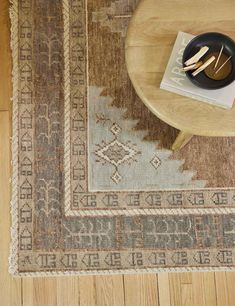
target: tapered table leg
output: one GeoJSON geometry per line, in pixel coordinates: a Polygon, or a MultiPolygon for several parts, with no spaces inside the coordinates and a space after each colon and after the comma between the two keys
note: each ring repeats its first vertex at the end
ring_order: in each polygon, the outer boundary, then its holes
{"type": "Polygon", "coordinates": [[[193,136],[194,135],[181,131],[180,132],[174,142],[172,146],[172,150],[174,151],[178,150],[182,148],[190,141],[193,136]]]}

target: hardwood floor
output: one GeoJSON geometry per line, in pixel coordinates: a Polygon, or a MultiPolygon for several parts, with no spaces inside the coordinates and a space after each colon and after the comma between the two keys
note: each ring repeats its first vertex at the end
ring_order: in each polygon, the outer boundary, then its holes
{"type": "Polygon", "coordinates": [[[164,274],[99,276],[66,277],[50,278],[14,278],[9,275],[8,270],[8,258],[10,238],[10,185],[9,181],[10,175],[10,156],[11,112],[10,106],[11,86],[10,76],[11,70],[11,61],[9,43],[9,31],[8,8],[8,0],[0,0],[0,61],[1,65],[0,82],[0,306],[103,306],[223,306],[234,306],[235,302],[235,292],[233,288],[235,281],[235,273],[200,273],[164,274]]]}

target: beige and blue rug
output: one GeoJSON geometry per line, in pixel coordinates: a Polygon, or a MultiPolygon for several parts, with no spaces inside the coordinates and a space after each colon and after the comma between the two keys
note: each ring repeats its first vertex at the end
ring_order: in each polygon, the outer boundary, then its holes
{"type": "Polygon", "coordinates": [[[14,0],[11,8],[13,71],[12,208],[12,249],[10,261],[10,272],[16,275],[40,275],[176,271],[234,269],[235,261],[235,140],[231,138],[204,138],[196,137],[181,151],[174,153],[169,149],[177,134],[176,130],[162,122],[149,112],[136,95],[129,80],[125,66],[124,44],[127,27],[138,0],[14,0]]]}

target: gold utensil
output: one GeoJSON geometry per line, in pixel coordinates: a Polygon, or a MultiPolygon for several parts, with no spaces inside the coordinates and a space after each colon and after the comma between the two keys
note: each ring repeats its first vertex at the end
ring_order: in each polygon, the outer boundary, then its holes
{"type": "Polygon", "coordinates": [[[219,68],[215,73],[216,74],[221,70],[232,57],[232,54],[219,68]]]}
{"type": "Polygon", "coordinates": [[[214,68],[215,70],[217,66],[221,57],[224,47],[224,45],[222,45],[222,46],[219,53],[218,57],[215,64],[214,68]]]}

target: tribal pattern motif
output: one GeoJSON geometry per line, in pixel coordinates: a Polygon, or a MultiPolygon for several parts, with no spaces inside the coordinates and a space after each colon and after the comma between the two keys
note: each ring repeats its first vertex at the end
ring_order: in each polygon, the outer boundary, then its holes
{"type": "MultiPolygon", "coordinates": [[[[137,123],[135,111],[138,106],[133,107],[132,118],[127,115],[121,101],[137,99],[129,85],[125,69],[118,61],[124,60],[119,54],[123,49],[124,36],[129,18],[137,4],[135,0],[127,1],[85,0],[14,0],[11,9],[12,33],[13,74],[13,131],[12,150],[13,158],[12,193],[12,248],[10,262],[10,272],[16,275],[51,275],[55,274],[120,273],[128,271],[144,271],[210,269],[233,269],[235,264],[235,188],[207,188],[207,179],[196,177],[196,170],[185,167],[183,157],[176,158],[170,150],[160,148],[158,143],[145,140],[146,132],[135,127],[137,123]],[[95,40],[103,39],[106,45],[110,35],[120,44],[118,52],[113,50],[111,44],[106,63],[101,59],[93,60],[99,47],[95,40]],[[115,84],[120,82],[119,68],[122,74],[122,94],[115,84]],[[113,69],[114,74],[106,75],[106,69],[113,69]],[[97,36],[101,27],[104,34],[97,36]],[[109,56],[114,57],[108,66],[109,56]]],[[[145,108],[139,113],[144,116],[145,108]]]]}
{"type": "Polygon", "coordinates": [[[117,184],[122,178],[122,177],[118,170],[118,166],[128,162],[129,166],[131,161],[136,161],[136,156],[141,153],[135,148],[135,144],[132,145],[130,141],[126,143],[120,142],[118,139],[118,135],[121,131],[121,127],[116,123],[114,123],[111,128],[110,130],[114,136],[114,138],[110,143],[106,143],[105,141],[98,145],[98,149],[94,153],[102,160],[106,162],[107,162],[115,167],[115,170],[111,177],[112,180],[117,184]]]}

